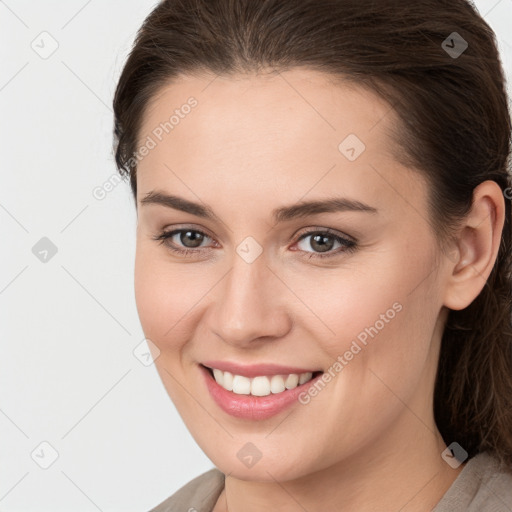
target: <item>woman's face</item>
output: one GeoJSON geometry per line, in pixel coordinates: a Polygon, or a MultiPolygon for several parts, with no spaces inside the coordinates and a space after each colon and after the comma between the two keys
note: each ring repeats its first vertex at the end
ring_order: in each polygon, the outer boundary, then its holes
{"type": "Polygon", "coordinates": [[[432,396],[442,324],[444,320],[443,296],[448,267],[427,221],[427,186],[420,174],[399,164],[392,154],[395,145],[388,136],[395,120],[389,106],[371,93],[353,86],[334,84],[318,71],[296,69],[268,76],[186,76],[172,83],[153,98],[140,131],[137,204],[138,214],[135,285],[137,307],[145,335],[154,345],[155,363],[167,391],[197,443],[222,472],[248,480],[295,479],[338,464],[366,460],[434,438],[435,425],[432,416],[432,396]],[[231,391],[216,383],[204,365],[239,375],[233,379],[216,370],[231,391]],[[314,380],[297,385],[297,377],[288,374],[313,372],[314,380]],[[162,241],[158,236],[180,230],[162,241]]]}

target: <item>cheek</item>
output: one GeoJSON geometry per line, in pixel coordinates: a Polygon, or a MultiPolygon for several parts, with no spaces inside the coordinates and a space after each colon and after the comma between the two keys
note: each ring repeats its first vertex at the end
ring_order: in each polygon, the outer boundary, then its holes
{"type": "MultiPolygon", "coordinates": [[[[329,357],[333,366],[337,360],[340,364],[333,368],[333,372],[344,376],[336,380],[345,392],[354,387],[364,390],[359,396],[365,395],[368,401],[372,402],[372,393],[379,396],[378,388],[384,387],[374,377],[374,373],[380,377],[392,388],[407,395],[418,381],[428,361],[433,333],[442,300],[434,272],[435,258],[431,251],[426,250],[414,260],[408,260],[398,251],[379,255],[374,265],[367,266],[365,272],[354,272],[343,279],[324,281],[323,292],[309,295],[308,307],[317,313],[322,322],[312,318],[308,328],[320,343],[323,350],[329,357]],[[375,381],[370,385],[369,378],[375,381]]],[[[340,398],[340,403],[346,403],[347,397],[340,398]]]]}
{"type": "Polygon", "coordinates": [[[190,294],[184,292],[191,286],[185,275],[179,272],[171,272],[172,268],[161,255],[163,251],[148,247],[149,243],[137,241],[134,276],[134,287],[137,310],[145,336],[150,339],[162,350],[170,348],[167,340],[176,339],[175,330],[190,308],[189,303],[190,294]]]}
{"type": "Polygon", "coordinates": [[[357,340],[360,345],[369,344],[371,340],[384,339],[396,339],[398,333],[425,333],[425,327],[433,321],[431,312],[438,307],[439,298],[432,286],[433,255],[425,254],[412,262],[404,263],[403,255],[399,251],[377,254],[370,262],[339,271],[318,273],[315,277],[306,274],[289,276],[287,280],[304,303],[300,315],[301,322],[311,333],[311,339],[322,340],[323,347],[330,356],[335,357],[350,349],[351,342],[357,340]]]}
{"type": "Polygon", "coordinates": [[[194,338],[194,331],[198,326],[203,307],[208,298],[208,294],[214,287],[220,276],[210,268],[198,269],[197,265],[172,261],[164,248],[152,246],[151,242],[138,242],[136,249],[134,277],[134,287],[137,310],[142,328],[146,337],[155,343],[161,352],[161,362],[167,361],[176,366],[176,358],[172,357],[177,351],[186,350],[188,341],[194,338]]]}
{"type": "MultiPolygon", "coordinates": [[[[425,280],[431,270],[431,261],[426,255],[422,260],[406,266],[398,258],[396,266],[386,265],[386,272],[382,272],[382,266],[376,267],[375,276],[370,273],[355,280],[345,280],[345,286],[323,291],[333,299],[328,302],[318,296],[308,304],[312,309],[324,304],[323,309],[316,309],[322,319],[336,333],[321,337],[317,335],[318,344],[329,357],[333,378],[326,386],[326,391],[320,391],[305,407],[312,409],[308,416],[322,418],[318,428],[327,438],[343,440],[334,451],[331,445],[323,456],[327,459],[348,453],[378,439],[382,431],[400,416],[405,404],[413,404],[420,389],[427,398],[435,366],[431,355],[432,347],[431,338],[438,312],[439,294],[436,294],[434,275],[425,280]]],[[[318,319],[310,321],[309,328],[314,333],[313,325],[318,326],[318,319]]],[[[314,436],[310,437],[311,446],[316,446],[314,436]]],[[[306,450],[305,456],[315,456],[306,450]]]]}

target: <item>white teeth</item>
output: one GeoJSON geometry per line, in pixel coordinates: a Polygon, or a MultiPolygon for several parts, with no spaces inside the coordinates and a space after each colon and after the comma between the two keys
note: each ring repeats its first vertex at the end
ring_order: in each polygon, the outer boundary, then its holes
{"type": "Polygon", "coordinates": [[[221,384],[226,390],[231,391],[233,388],[233,374],[230,374],[232,373],[225,371],[223,377],[223,383],[221,384]]]}
{"type": "Polygon", "coordinates": [[[268,377],[264,376],[259,376],[252,379],[251,388],[251,394],[257,396],[266,396],[270,394],[271,390],[271,386],[270,386],[268,377]]]}
{"type": "Polygon", "coordinates": [[[292,389],[296,387],[297,387],[299,380],[299,375],[295,374],[289,374],[285,382],[285,387],[288,389],[292,389]]]}
{"type": "Polygon", "coordinates": [[[311,380],[312,376],[312,374],[311,372],[301,373],[299,380],[299,385],[301,385],[310,380],[311,380]]]}
{"type": "Polygon", "coordinates": [[[218,369],[213,369],[215,381],[226,390],[239,394],[258,396],[265,396],[280,393],[288,389],[292,389],[307,382],[312,379],[312,372],[307,372],[300,374],[278,375],[268,376],[258,376],[251,379],[240,375],[234,375],[229,372],[224,372],[218,369]]]}
{"type": "Polygon", "coordinates": [[[233,376],[233,387],[232,391],[237,394],[250,394],[251,390],[251,380],[246,377],[238,375],[233,376]]]}
{"type": "Polygon", "coordinates": [[[270,389],[272,393],[276,394],[284,391],[285,389],[284,378],[279,375],[275,375],[271,377],[270,385],[270,389]]]}
{"type": "Polygon", "coordinates": [[[214,378],[218,384],[223,385],[223,373],[221,370],[217,369],[213,369],[214,378]]]}

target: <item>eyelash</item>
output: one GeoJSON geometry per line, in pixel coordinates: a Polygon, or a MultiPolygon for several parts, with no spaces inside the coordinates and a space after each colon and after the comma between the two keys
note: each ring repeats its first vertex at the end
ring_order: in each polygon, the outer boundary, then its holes
{"type": "MultiPolygon", "coordinates": [[[[301,251],[308,253],[307,259],[326,258],[330,258],[346,252],[351,253],[355,251],[357,247],[357,242],[353,240],[338,235],[332,230],[327,227],[322,229],[316,229],[301,233],[296,242],[297,243],[309,236],[316,235],[328,235],[343,246],[335,251],[331,251],[324,253],[318,253],[306,251],[301,251]]],[[[205,248],[189,249],[191,248],[180,249],[176,248],[167,240],[180,233],[189,232],[198,233],[208,238],[212,238],[202,231],[197,229],[184,228],[167,231],[163,231],[152,238],[161,244],[165,244],[170,251],[185,257],[190,257],[195,253],[205,248]]]]}

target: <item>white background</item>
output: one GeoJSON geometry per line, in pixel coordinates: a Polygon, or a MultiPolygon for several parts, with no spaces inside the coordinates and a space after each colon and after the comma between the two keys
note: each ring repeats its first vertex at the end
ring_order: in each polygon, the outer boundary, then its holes
{"type": "MultiPolygon", "coordinates": [[[[133,270],[136,215],[128,183],[121,182],[101,200],[95,198],[92,191],[117,175],[112,154],[112,97],[118,77],[138,27],[157,2],[146,0],[87,0],[32,2],[25,0],[0,1],[0,135],[1,147],[0,228],[1,237],[0,294],[0,508],[2,512],[47,511],[147,511],[188,481],[213,466],[192,439],[166,393],[153,366],[144,366],[132,353],[144,338],[137,316],[133,290],[133,270]],[[49,238],[59,251],[45,263],[36,258],[31,249],[43,236],[49,238]],[[58,42],[58,49],[45,60],[31,48],[45,37],[45,49],[52,48],[49,36],[38,36],[45,30],[58,42]],[[40,444],[46,440],[59,456],[47,470],[39,466],[51,462],[52,448],[40,444]]],[[[512,79],[512,0],[482,0],[475,3],[496,32],[506,72],[512,79]]]]}

